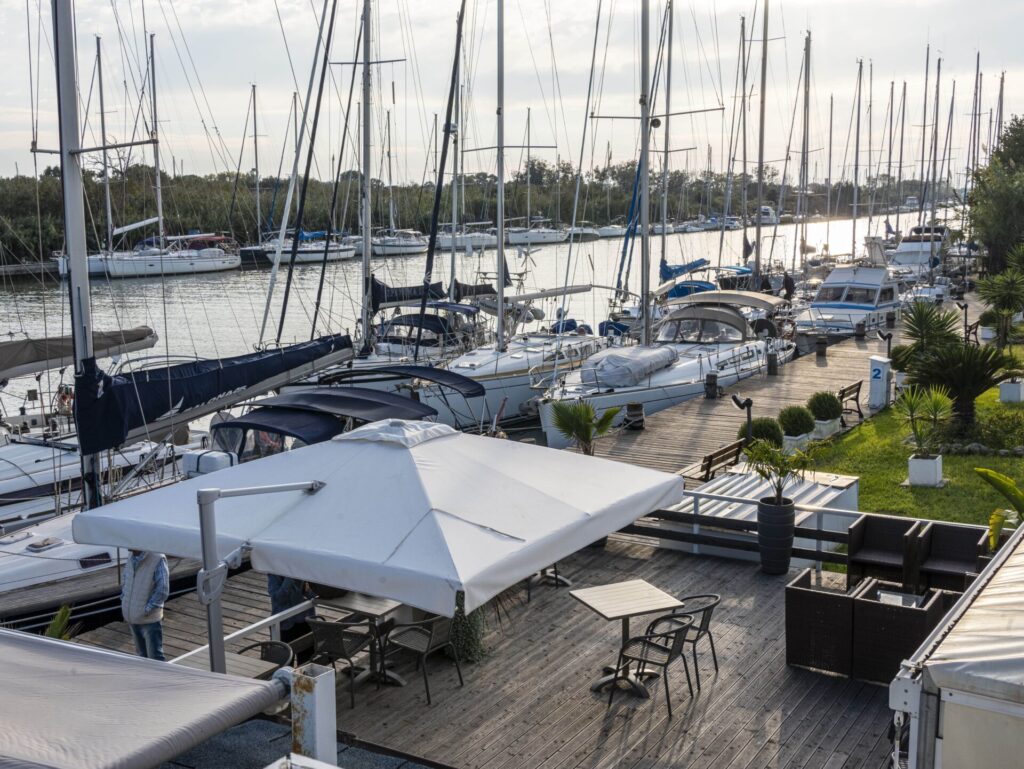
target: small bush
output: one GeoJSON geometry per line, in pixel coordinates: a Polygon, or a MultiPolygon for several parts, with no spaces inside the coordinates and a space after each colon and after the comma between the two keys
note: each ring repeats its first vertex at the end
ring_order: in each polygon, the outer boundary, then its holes
{"type": "Polygon", "coordinates": [[[841,417],[843,412],[842,403],[836,395],[830,392],[824,391],[819,391],[811,396],[807,403],[807,407],[810,411],[815,419],[822,421],[833,420],[841,417]]]}
{"type": "Polygon", "coordinates": [[[790,406],[781,410],[778,417],[778,422],[786,436],[800,436],[811,432],[815,429],[814,416],[805,406],[790,406]]]}
{"type": "Polygon", "coordinates": [[[906,372],[914,359],[915,349],[910,345],[900,344],[902,345],[894,345],[891,350],[891,356],[892,368],[896,371],[906,372]]]}
{"type": "Polygon", "coordinates": [[[978,415],[974,434],[979,442],[992,449],[1011,449],[1024,445],[1024,409],[1015,408],[999,407],[978,415]]]}
{"type": "MultiPolygon", "coordinates": [[[[766,441],[778,447],[783,446],[783,433],[779,424],[774,418],[766,417],[760,417],[752,419],[752,441],[762,440],[766,441]]],[[[740,426],[737,435],[737,439],[746,440],[746,425],[745,423],[740,426]]]]}

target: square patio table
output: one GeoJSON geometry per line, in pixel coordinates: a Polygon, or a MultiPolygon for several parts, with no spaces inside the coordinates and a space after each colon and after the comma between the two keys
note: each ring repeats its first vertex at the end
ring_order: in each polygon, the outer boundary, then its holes
{"type": "Polygon", "coordinates": [[[379,628],[384,618],[402,606],[401,602],[390,599],[350,591],[341,595],[329,598],[316,598],[314,604],[347,611],[369,617],[373,622],[376,638],[369,648],[370,665],[356,675],[356,683],[371,680],[402,686],[406,685],[406,680],[386,667],[380,668],[378,661],[379,628]]]}
{"type": "MultiPolygon", "coordinates": [[[[607,585],[571,590],[570,595],[608,621],[621,620],[621,642],[623,647],[630,637],[629,621],[632,617],[680,608],[684,605],[680,600],[641,579],[637,579],[607,585]]],[[[641,679],[658,676],[654,672],[635,673],[629,668],[617,678],[615,666],[604,667],[605,675],[593,682],[590,690],[599,691],[618,680],[625,682],[632,693],[643,698],[650,696],[641,679]]]]}

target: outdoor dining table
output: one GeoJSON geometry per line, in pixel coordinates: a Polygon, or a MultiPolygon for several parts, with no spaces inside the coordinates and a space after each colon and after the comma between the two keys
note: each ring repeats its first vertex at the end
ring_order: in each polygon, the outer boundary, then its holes
{"type": "MultiPolygon", "coordinates": [[[[641,579],[637,579],[605,585],[569,591],[571,595],[600,616],[610,621],[621,620],[621,645],[625,645],[630,637],[629,621],[632,617],[680,608],[684,604],[673,596],[641,579]]],[[[635,672],[629,667],[617,676],[615,666],[606,666],[604,670],[605,675],[592,682],[591,691],[599,691],[619,680],[626,683],[630,692],[640,697],[647,698],[649,694],[641,679],[658,676],[656,672],[635,672]]]]}
{"type": "Polygon", "coordinates": [[[315,604],[345,611],[364,616],[370,619],[376,638],[369,648],[369,667],[358,673],[356,677],[356,683],[369,680],[403,686],[407,682],[399,675],[379,664],[378,653],[378,643],[380,639],[380,629],[385,617],[400,608],[403,603],[393,600],[350,591],[330,598],[316,598],[315,604]]]}

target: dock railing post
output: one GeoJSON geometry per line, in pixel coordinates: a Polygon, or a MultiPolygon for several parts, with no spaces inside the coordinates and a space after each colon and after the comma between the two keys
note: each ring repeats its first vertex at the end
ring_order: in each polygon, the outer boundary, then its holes
{"type": "Polygon", "coordinates": [[[209,646],[210,668],[213,672],[226,673],[226,667],[222,616],[219,586],[215,586],[212,591],[207,591],[209,584],[208,577],[212,576],[220,564],[217,554],[216,539],[215,503],[221,493],[216,489],[202,489],[197,494],[200,516],[200,531],[203,567],[199,577],[199,600],[206,603],[209,646]]]}

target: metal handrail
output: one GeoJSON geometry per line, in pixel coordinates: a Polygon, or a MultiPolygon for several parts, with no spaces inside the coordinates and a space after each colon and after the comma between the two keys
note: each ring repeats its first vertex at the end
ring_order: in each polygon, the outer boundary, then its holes
{"type": "MultiPolygon", "coordinates": [[[[292,607],[226,635],[223,639],[225,643],[254,634],[265,629],[270,629],[271,640],[280,640],[280,625],[282,621],[301,614],[315,607],[314,599],[308,599],[292,607]]],[[[209,650],[209,644],[197,648],[171,660],[173,664],[209,650]]]]}

